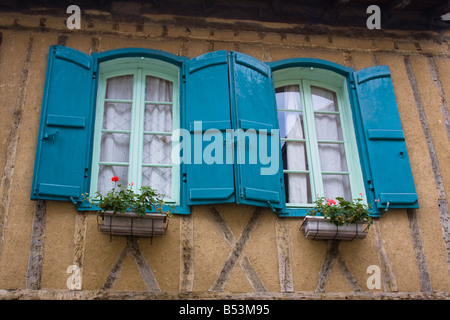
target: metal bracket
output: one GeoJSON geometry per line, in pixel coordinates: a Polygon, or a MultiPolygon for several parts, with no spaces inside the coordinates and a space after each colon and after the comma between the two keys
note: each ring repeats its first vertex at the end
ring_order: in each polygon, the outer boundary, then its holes
{"type": "Polygon", "coordinates": [[[48,132],[44,134],[43,133],[42,140],[52,139],[52,143],[54,143],[55,137],[59,132],[58,130],[55,130],[48,132]]]}

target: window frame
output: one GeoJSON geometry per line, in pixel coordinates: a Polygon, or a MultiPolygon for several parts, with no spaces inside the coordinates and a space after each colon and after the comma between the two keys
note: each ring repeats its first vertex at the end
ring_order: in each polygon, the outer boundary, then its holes
{"type": "MultiPolygon", "coordinates": [[[[101,65],[111,61],[112,65],[118,59],[124,58],[133,59],[137,58],[142,59],[151,59],[160,63],[165,63],[165,65],[178,70],[178,77],[177,84],[178,88],[179,114],[179,128],[184,122],[185,113],[183,84],[184,70],[184,65],[188,58],[171,54],[160,50],[143,48],[132,48],[127,48],[115,49],[99,53],[92,53],[93,65],[94,73],[93,77],[97,80],[94,89],[94,101],[92,106],[94,114],[92,124],[94,127],[95,119],[95,113],[97,109],[97,95],[100,66],[101,65]]],[[[162,210],[170,210],[175,214],[191,214],[190,206],[187,205],[185,190],[185,184],[182,178],[186,170],[184,165],[179,165],[179,183],[176,185],[179,186],[179,194],[178,203],[173,207],[172,203],[163,206],[162,210]]],[[[85,202],[78,202],[77,207],[78,211],[97,211],[100,209],[96,205],[91,206],[85,202]]],[[[86,189],[91,191],[92,167],[89,167],[89,176],[86,189]]],[[[91,147],[89,156],[90,162],[92,166],[93,151],[93,147],[91,147]]],[[[92,145],[94,137],[94,128],[92,128],[92,145]]],[[[158,71],[164,71],[163,68],[158,71]]]]}
{"type": "MultiPolygon", "coordinates": [[[[339,109],[339,113],[346,157],[347,168],[351,189],[351,193],[352,199],[360,197],[359,193],[363,193],[363,201],[367,203],[364,184],[356,138],[350,99],[347,87],[347,78],[333,71],[315,67],[305,66],[290,66],[273,72],[274,84],[274,89],[289,85],[294,85],[299,86],[300,99],[303,107],[304,117],[303,122],[305,129],[305,138],[308,142],[304,144],[307,149],[307,155],[311,185],[311,191],[312,203],[317,199],[317,195],[324,196],[322,176],[318,146],[318,141],[315,128],[311,89],[313,87],[318,87],[331,91],[335,93],[339,109]]],[[[286,203],[288,216],[304,216],[314,205],[314,203],[308,204],[286,203]]]]}
{"type": "MultiPolygon", "coordinates": [[[[151,58],[139,57],[133,58],[119,58],[101,63],[99,66],[99,78],[97,88],[97,93],[95,111],[94,135],[90,194],[95,195],[96,190],[98,183],[98,174],[100,163],[99,154],[100,156],[102,125],[103,121],[106,88],[108,79],[115,77],[126,75],[133,75],[133,95],[130,101],[132,105],[130,135],[130,151],[128,165],[129,171],[128,176],[128,180],[134,183],[133,189],[138,190],[141,186],[143,162],[142,160],[143,138],[144,134],[158,134],[157,132],[147,133],[144,132],[145,106],[149,103],[145,99],[145,81],[147,76],[152,76],[171,82],[173,86],[172,95],[172,131],[170,134],[166,133],[158,133],[162,135],[170,135],[173,141],[179,139],[175,135],[180,127],[180,112],[179,89],[180,69],[166,62],[151,58]]],[[[170,168],[172,168],[171,195],[163,200],[169,205],[176,205],[180,204],[180,164],[171,163],[170,168]]],[[[172,150],[174,150],[174,144],[172,144],[172,150]]]]}

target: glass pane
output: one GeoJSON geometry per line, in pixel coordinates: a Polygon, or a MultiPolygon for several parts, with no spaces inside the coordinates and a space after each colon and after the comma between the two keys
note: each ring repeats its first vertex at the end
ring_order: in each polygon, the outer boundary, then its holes
{"type": "Polygon", "coordinates": [[[172,82],[160,78],[149,76],[146,77],[145,101],[152,101],[169,102],[173,102],[173,87],[172,82]]]}
{"type": "Polygon", "coordinates": [[[347,165],[345,153],[345,149],[343,144],[331,144],[319,143],[319,153],[321,165],[321,171],[331,171],[344,172],[348,170],[347,165]]]}
{"type": "Polygon", "coordinates": [[[129,162],[130,134],[116,133],[102,133],[101,141],[100,162],[129,162]]]}
{"type": "Polygon", "coordinates": [[[99,168],[98,180],[97,189],[99,191],[104,195],[110,190],[114,187],[116,187],[119,185],[124,186],[128,186],[128,166],[105,166],[101,165],[99,168]],[[110,179],[116,175],[119,179],[116,183],[110,179]]]}
{"type": "Polygon", "coordinates": [[[351,193],[349,177],[348,175],[322,175],[324,190],[324,196],[327,198],[331,198],[335,199],[337,197],[342,197],[346,200],[351,202],[351,193]]]}
{"type": "Polygon", "coordinates": [[[312,86],[311,89],[313,108],[314,111],[338,111],[338,106],[337,102],[336,95],[334,92],[323,88],[317,87],[312,86]]]}
{"type": "Polygon", "coordinates": [[[132,105],[128,103],[118,103],[106,102],[104,106],[103,125],[102,129],[113,130],[130,130],[131,126],[131,113],[132,105]]]}
{"type": "Polygon", "coordinates": [[[112,78],[107,79],[106,95],[105,96],[106,99],[126,99],[131,100],[133,95],[133,75],[123,75],[125,76],[120,76],[112,78]]]}
{"type": "Polygon", "coordinates": [[[317,137],[318,140],[322,140],[341,141],[343,140],[342,135],[342,130],[339,115],[329,114],[315,114],[315,121],[317,137]]]}
{"type": "Polygon", "coordinates": [[[299,204],[312,203],[311,194],[310,179],[309,174],[305,173],[284,173],[285,188],[286,198],[286,203],[292,203],[299,204]]]}
{"type": "Polygon", "coordinates": [[[171,136],[161,135],[144,135],[143,152],[143,164],[171,164],[172,162],[171,156],[172,148],[171,136]]]}
{"type": "Polygon", "coordinates": [[[303,112],[290,112],[278,111],[278,117],[280,132],[280,138],[300,139],[304,139],[305,135],[304,136],[303,121],[303,112]]]}
{"type": "Polygon", "coordinates": [[[282,148],[283,168],[286,170],[308,170],[308,166],[307,159],[305,143],[303,142],[284,142],[282,148]]]}
{"type": "Polygon", "coordinates": [[[289,85],[291,86],[280,87],[275,90],[276,96],[277,108],[280,109],[302,110],[301,99],[300,100],[299,85],[289,85]]]}
{"type": "Polygon", "coordinates": [[[161,132],[172,132],[172,105],[151,105],[149,104],[145,106],[144,123],[144,131],[161,132]]]}
{"type": "Polygon", "coordinates": [[[150,167],[142,167],[142,186],[149,186],[156,190],[157,192],[162,194],[167,198],[171,198],[172,174],[172,168],[150,167]]]}

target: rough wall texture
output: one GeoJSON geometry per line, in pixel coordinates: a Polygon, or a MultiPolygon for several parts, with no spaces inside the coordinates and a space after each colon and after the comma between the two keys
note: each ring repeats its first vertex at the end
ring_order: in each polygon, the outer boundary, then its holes
{"type": "Polygon", "coordinates": [[[450,298],[450,220],[447,194],[450,189],[450,121],[446,99],[450,94],[450,77],[449,34],[372,31],[365,29],[336,29],[277,23],[236,22],[216,19],[191,19],[168,16],[146,16],[136,19],[116,20],[108,14],[91,11],[83,14],[81,30],[66,29],[65,17],[0,13],[0,94],[1,98],[0,142],[0,298],[40,299],[45,298],[80,299],[103,298],[120,299],[162,298],[241,298],[310,299],[333,298],[375,299],[450,298]],[[278,218],[269,210],[229,205],[194,207],[190,216],[174,216],[167,233],[163,238],[146,239],[106,236],[98,232],[95,213],[79,214],[71,203],[29,200],[48,49],[51,44],[60,44],[88,53],[128,47],[153,48],[188,57],[222,49],[239,51],[266,62],[297,57],[320,58],[358,69],[375,65],[388,65],[391,71],[420,205],[418,210],[391,210],[376,221],[367,238],[361,241],[343,242],[308,241],[299,230],[302,218],[278,218]],[[68,291],[66,282],[69,276],[66,268],[71,265],[80,266],[83,284],[80,291],[68,291]],[[369,265],[379,265],[382,275],[382,288],[369,290],[366,284],[369,265]]]}

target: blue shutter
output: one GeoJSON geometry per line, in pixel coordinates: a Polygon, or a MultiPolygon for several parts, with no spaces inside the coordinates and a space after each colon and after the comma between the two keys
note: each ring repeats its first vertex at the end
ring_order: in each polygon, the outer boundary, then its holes
{"type": "Polygon", "coordinates": [[[86,192],[88,188],[93,109],[93,97],[95,93],[93,70],[93,61],[91,57],[76,50],[60,46],[51,46],[49,53],[41,113],[31,194],[31,199],[62,200],[76,202],[82,201],[82,193],[86,192]]]}
{"type": "Polygon", "coordinates": [[[237,52],[230,52],[230,90],[233,127],[237,136],[235,166],[237,198],[237,203],[269,207],[273,210],[285,210],[285,199],[284,184],[279,132],[275,95],[270,67],[254,58],[237,52]],[[271,152],[272,146],[275,153],[271,152]],[[265,140],[267,144],[263,145],[265,140]]]}
{"type": "MultiPolygon", "coordinates": [[[[230,203],[235,202],[233,163],[227,160],[227,142],[227,130],[231,129],[228,78],[227,51],[217,51],[200,56],[186,62],[185,67],[185,128],[190,134],[191,150],[190,164],[185,162],[185,179],[187,194],[187,205],[221,203],[230,203]],[[203,156],[216,155],[213,149],[224,156],[212,163],[203,156]],[[215,129],[216,135],[214,139],[207,130],[215,129]]],[[[183,149],[188,146],[181,141],[183,149]]]]}
{"type": "Polygon", "coordinates": [[[361,117],[361,127],[364,137],[363,141],[367,152],[362,152],[362,157],[366,157],[365,161],[369,166],[365,179],[369,190],[378,201],[374,203],[377,210],[389,208],[418,208],[418,199],[415,188],[399,114],[389,69],[387,66],[377,66],[368,68],[355,72],[355,82],[361,117]]]}

